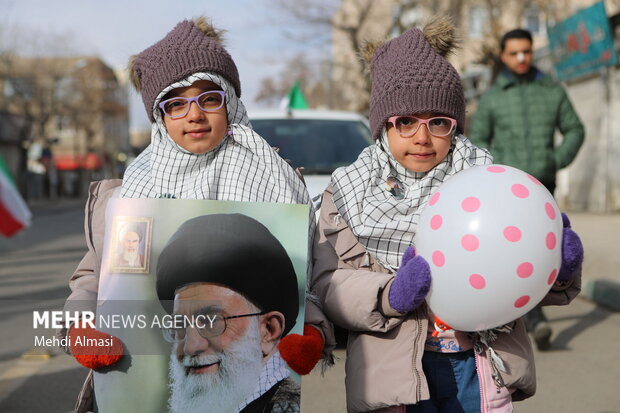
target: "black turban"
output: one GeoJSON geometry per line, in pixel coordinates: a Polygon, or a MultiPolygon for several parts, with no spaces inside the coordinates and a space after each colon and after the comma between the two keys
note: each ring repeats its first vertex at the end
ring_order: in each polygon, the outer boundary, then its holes
{"type": "MultiPolygon", "coordinates": [[[[156,288],[159,300],[174,300],[176,290],[187,284],[199,282],[220,284],[241,294],[263,311],[279,311],[285,316],[284,335],[288,333],[295,323],[299,307],[297,279],[292,263],[285,249],[266,227],[254,219],[242,214],[211,214],[193,218],[183,223],[171,237],[158,258],[156,288]]],[[[169,312],[170,307],[164,304],[169,312]]]]}

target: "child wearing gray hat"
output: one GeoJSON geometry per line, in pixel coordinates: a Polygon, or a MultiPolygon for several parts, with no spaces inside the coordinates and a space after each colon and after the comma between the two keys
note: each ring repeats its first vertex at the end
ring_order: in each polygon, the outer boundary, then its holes
{"type": "MultiPolygon", "coordinates": [[[[305,204],[310,206],[310,241],[314,230],[314,211],[304,183],[293,168],[276,153],[267,142],[252,130],[241,96],[241,86],[236,65],[222,43],[222,32],[216,29],[204,17],[180,22],[162,39],[130,59],[129,70],[132,83],[141,95],[148,116],[152,124],[150,145],[129,165],[122,180],[107,180],[91,184],[86,210],[86,228],[89,251],[71,278],[70,286],[73,291],[64,307],[74,310],[95,311],[104,231],[105,207],[110,197],[198,199],[305,204]]],[[[304,335],[289,335],[282,340],[280,352],[289,365],[300,374],[307,374],[322,357],[331,363],[331,350],[335,344],[331,326],[315,303],[308,301],[306,307],[306,326],[304,335]],[[298,348],[303,345],[306,350],[301,357],[298,348]]],[[[115,364],[122,356],[122,345],[117,338],[114,345],[106,349],[70,348],[80,363],[92,369],[97,369],[115,364]]],[[[84,331],[74,326],[68,333],[65,329],[58,334],[79,334],[83,336],[109,336],[96,330],[84,331]]],[[[88,410],[88,383],[86,383],[78,410],[88,410]]]]}
{"type": "MultiPolygon", "coordinates": [[[[314,287],[321,299],[325,313],[334,323],[349,330],[346,371],[347,410],[351,412],[512,412],[512,401],[533,396],[536,386],[533,354],[522,319],[490,331],[470,333],[448,330],[434,331],[434,317],[424,300],[431,286],[430,265],[412,248],[421,212],[440,184],[453,175],[472,166],[492,163],[492,157],[486,150],[475,147],[464,134],[465,106],[463,87],[458,73],[446,58],[455,45],[454,28],[447,18],[435,17],[422,30],[413,28],[384,43],[367,44],[365,52],[371,68],[372,87],[369,118],[375,144],[365,149],[354,163],[333,172],[331,184],[324,193],[314,249],[314,287]]],[[[579,293],[581,255],[563,255],[563,272],[545,300],[545,304],[566,304],[579,293]]]]}

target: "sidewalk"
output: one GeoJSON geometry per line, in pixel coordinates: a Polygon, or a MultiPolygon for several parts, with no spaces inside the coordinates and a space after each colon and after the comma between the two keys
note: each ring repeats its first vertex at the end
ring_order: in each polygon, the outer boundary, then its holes
{"type": "Polygon", "coordinates": [[[585,256],[583,270],[583,281],[581,297],[586,298],[615,311],[620,311],[620,253],[618,249],[620,242],[620,214],[569,213],[569,217],[574,230],[581,238],[584,246],[585,256]]]}

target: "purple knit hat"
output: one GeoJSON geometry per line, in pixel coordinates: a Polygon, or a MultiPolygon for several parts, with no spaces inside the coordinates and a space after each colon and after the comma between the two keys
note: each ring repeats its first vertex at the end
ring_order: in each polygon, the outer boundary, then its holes
{"type": "Polygon", "coordinates": [[[223,76],[233,85],[237,96],[240,97],[241,91],[238,70],[232,58],[221,44],[220,33],[209,24],[205,18],[201,17],[194,20],[185,20],[181,22],[161,40],[130,59],[129,69],[133,84],[141,94],[149,119],[154,123],[153,112],[153,106],[158,95],[167,86],[197,72],[213,72],[223,76]]]}
{"type": "Polygon", "coordinates": [[[437,112],[457,120],[457,128],[461,133],[464,129],[465,113],[465,103],[463,87],[458,73],[445,57],[455,45],[454,28],[447,18],[435,18],[422,30],[415,28],[410,29],[399,36],[379,46],[372,50],[371,71],[372,85],[369,117],[373,139],[379,139],[382,129],[389,117],[399,115],[411,115],[427,112],[437,112]]]}

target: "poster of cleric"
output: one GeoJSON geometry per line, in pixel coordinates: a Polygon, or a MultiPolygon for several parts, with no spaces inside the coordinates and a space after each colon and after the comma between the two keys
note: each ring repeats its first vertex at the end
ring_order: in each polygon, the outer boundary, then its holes
{"type": "Polygon", "coordinates": [[[123,355],[114,365],[93,372],[94,396],[98,412],[136,411],[167,412],[208,411],[217,412],[262,411],[261,406],[277,399],[284,411],[299,411],[300,378],[288,368],[278,349],[278,343],[289,333],[302,334],[307,266],[309,213],[307,205],[191,200],[145,199],[115,199],[110,201],[106,214],[106,230],[95,320],[97,330],[114,336],[114,343],[100,341],[104,348],[122,347],[123,355]]]}

